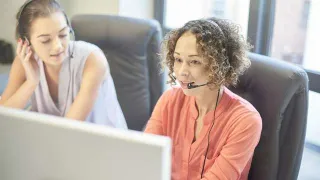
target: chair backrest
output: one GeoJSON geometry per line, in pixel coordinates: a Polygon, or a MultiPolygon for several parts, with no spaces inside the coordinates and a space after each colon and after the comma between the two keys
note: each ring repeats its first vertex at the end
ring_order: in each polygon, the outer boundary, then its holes
{"type": "Polygon", "coordinates": [[[305,138],[308,104],[308,76],[304,70],[294,65],[272,58],[255,54],[248,54],[253,64],[250,68],[244,75],[240,77],[240,81],[236,88],[229,88],[234,92],[245,98],[252,103],[262,116],[263,124],[263,128],[260,141],[255,151],[249,177],[249,179],[256,180],[290,180],[297,179],[301,161],[305,138]]]}
{"type": "Polygon", "coordinates": [[[160,74],[160,69],[158,56],[160,48],[161,34],[161,29],[159,23],[154,20],[146,20],[110,15],[77,15],[72,18],[71,23],[75,33],[76,40],[83,40],[94,44],[101,48],[105,54],[109,63],[111,72],[115,85],[118,98],[120,104],[127,122],[129,129],[138,130],[142,130],[148,120],[157,101],[163,92],[164,88],[164,81],[163,74],[160,74]]]}

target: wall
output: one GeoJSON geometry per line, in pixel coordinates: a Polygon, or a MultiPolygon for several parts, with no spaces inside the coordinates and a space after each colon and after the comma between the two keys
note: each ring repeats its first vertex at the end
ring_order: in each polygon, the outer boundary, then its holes
{"type": "Polygon", "coordinates": [[[59,1],[63,4],[68,8],[65,8],[66,12],[70,18],[75,15],[78,14],[118,14],[119,12],[119,0],[89,0],[91,1],[85,0],[61,0],[59,1]]]}
{"type": "Polygon", "coordinates": [[[0,0],[1,5],[0,8],[1,15],[0,17],[1,29],[0,38],[15,44],[15,34],[16,21],[15,17],[17,12],[18,12],[19,7],[23,4],[25,0],[15,0],[15,3],[12,3],[12,0],[0,0]]]}
{"type": "Polygon", "coordinates": [[[154,1],[152,0],[119,0],[119,15],[124,16],[126,16],[138,18],[143,18],[150,19],[154,18],[154,1]]]}
{"type": "MultiPolygon", "coordinates": [[[[15,39],[15,33],[16,21],[15,17],[19,7],[23,4],[25,0],[15,0],[15,3],[12,3],[12,0],[0,0],[1,5],[0,8],[1,15],[0,18],[1,27],[0,34],[0,39],[3,40],[7,41],[13,44],[15,49],[16,40],[15,39]]],[[[9,72],[11,66],[9,65],[4,65],[0,64],[0,74],[9,72]]]]}

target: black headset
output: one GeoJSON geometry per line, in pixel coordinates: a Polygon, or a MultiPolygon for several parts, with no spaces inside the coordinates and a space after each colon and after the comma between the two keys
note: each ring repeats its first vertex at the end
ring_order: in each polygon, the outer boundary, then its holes
{"type": "Polygon", "coordinates": [[[215,122],[216,113],[216,109],[217,107],[220,94],[220,88],[219,88],[216,100],[216,104],[214,110],[214,115],[213,120],[211,124],[211,126],[208,133],[208,139],[207,146],[204,159],[202,167],[201,176],[201,180],[203,177],[203,176],[205,164],[206,161],[209,148],[210,140],[210,133],[212,129],[215,122]]]}

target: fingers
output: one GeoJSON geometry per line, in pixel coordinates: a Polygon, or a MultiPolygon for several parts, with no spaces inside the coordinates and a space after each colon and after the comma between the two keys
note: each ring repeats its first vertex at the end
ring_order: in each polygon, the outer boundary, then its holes
{"type": "Polygon", "coordinates": [[[29,46],[27,49],[27,54],[24,58],[25,63],[26,62],[30,60],[30,56],[32,55],[32,52],[29,46]]]}
{"type": "Polygon", "coordinates": [[[22,56],[23,58],[25,56],[27,47],[27,42],[25,41],[23,41],[22,50],[20,53],[22,56]]]}
{"type": "Polygon", "coordinates": [[[28,47],[30,47],[28,41],[26,40],[24,41],[20,38],[18,42],[17,50],[17,54],[23,62],[24,59],[25,61],[25,57],[28,53],[30,48],[28,47]]]}
{"type": "Polygon", "coordinates": [[[20,54],[22,47],[22,42],[21,38],[19,38],[17,46],[16,53],[17,55],[21,55],[20,54]]]}

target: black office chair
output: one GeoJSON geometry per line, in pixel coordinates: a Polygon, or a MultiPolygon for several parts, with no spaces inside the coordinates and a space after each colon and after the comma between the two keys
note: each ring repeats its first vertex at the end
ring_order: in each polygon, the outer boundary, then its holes
{"type": "Polygon", "coordinates": [[[252,66],[240,79],[239,85],[235,88],[231,88],[232,91],[243,97],[253,104],[262,116],[263,124],[261,139],[255,151],[249,177],[249,179],[256,180],[292,180],[297,179],[301,162],[305,139],[308,104],[308,78],[306,73],[303,69],[288,63],[268,57],[255,54],[250,54],[249,56],[252,62],[252,66]]]}
{"type": "Polygon", "coordinates": [[[101,48],[104,52],[110,65],[111,73],[114,81],[118,99],[127,122],[129,129],[137,130],[141,131],[148,120],[157,101],[163,92],[164,88],[164,81],[163,74],[160,74],[159,61],[158,56],[160,48],[161,34],[161,29],[159,23],[154,20],[146,20],[124,17],[109,15],[78,15],[73,17],[71,22],[77,40],[82,40],[93,43],[101,48]]]}

